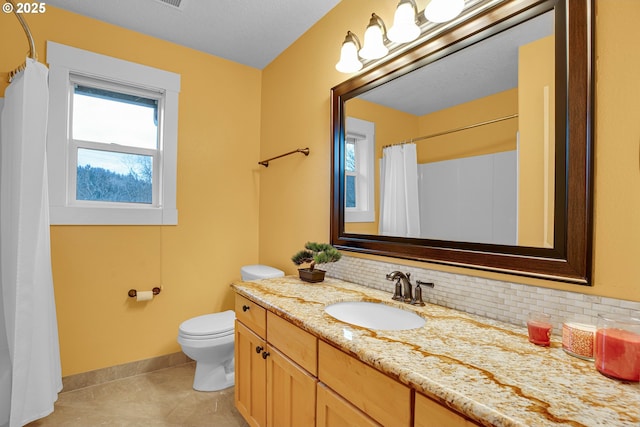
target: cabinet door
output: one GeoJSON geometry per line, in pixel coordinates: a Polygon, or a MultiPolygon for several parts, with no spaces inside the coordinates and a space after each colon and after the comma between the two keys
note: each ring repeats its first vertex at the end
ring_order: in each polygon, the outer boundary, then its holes
{"type": "Polygon", "coordinates": [[[322,383],[318,383],[317,388],[317,422],[316,427],[343,427],[347,426],[354,427],[380,427],[380,425],[357,408],[335,393],[322,383]]]}
{"type": "Polygon", "coordinates": [[[415,408],[414,427],[440,427],[444,426],[451,427],[474,427],[478,425],[473,422],[468,420],[456,412],[447,408],[427,397],[416,392],[415,397],[415,408]]]}
{"type": "Polygon", "coordinates": [[[236,320],[235,331],[235,406],[251,427],[266,427],[266,363],[262,356],[263,351],[266,351],[266,342],[255,334],[240,322],[236,320]]]}
{"type": "Polygon", "coordinates": [[[316,379],[273,347],[269,347],[267,361],[267,426],[272,427],[290,427],[315,426],[316,379]]]}

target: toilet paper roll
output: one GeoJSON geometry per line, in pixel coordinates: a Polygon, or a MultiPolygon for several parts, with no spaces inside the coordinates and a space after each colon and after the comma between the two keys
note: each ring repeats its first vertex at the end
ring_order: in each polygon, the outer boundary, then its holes
{"type": "Polygon", "coordinates": [[[153,299],[153,291],[137,291],[136,296],[136,301],[140,302],[141,301],[148,301],[153,299]]]}

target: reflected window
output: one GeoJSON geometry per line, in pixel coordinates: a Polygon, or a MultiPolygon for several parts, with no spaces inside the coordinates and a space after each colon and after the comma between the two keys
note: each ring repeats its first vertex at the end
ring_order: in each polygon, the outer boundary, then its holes
{"type": "Polygon", "coordinates": [[[375,222],[374,189],[374,159],[375,137],[375,124],[364,120],[348,117],[346,121],[345,148],[345,222],[375,222]]]}
{"type": "Polygon", "coordinates": [[[345,148],[345,201],[346,199],[345,208],[356,208],[357,204],[357,194],[356,190],[357,172],[355,147],[356,139],[351,137],[346,139],[345,148]]]}

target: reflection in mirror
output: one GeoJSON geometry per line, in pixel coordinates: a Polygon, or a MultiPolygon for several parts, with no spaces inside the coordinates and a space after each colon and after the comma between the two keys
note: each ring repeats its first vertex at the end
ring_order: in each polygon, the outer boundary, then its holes
{"type": "Polygon", "coordinates": [[[592,0],[569,2],[546,0],[506,1],[486,12],[438,33],[408,50],[332,88],[333,165],[331,243],[344,250],[499,271],[585,284],[589,283],[591,273],[592,111],[592,0]]]}
{"type": "Polygon", "coordinates": [[[554,177],[554,11],[549,11],[355,97],[345,103],[346,128],[345,151],[346,212],[355,208],[357,180],[355,146],[369,143],[367,139],[352,137],[363,133],[350,126],[351,119],[366,121],[375,131],[374,147],[376,155],[375,215],[365,222],[345,218],[345,232],[456,241],[547,247],[553,247],[554,177]]]}

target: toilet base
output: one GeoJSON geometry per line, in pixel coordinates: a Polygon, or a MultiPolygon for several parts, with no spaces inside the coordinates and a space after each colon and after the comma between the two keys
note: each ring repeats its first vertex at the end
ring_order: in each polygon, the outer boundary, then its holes
{"type": "Polygon", "coordinates": [[[225,364],[221,365],[217,363],[196,362],[196,368],[194,378],[193,389],[205,392],[222,390],[233,386],[235,381],[234,372],[234,363],[233,359],[225,364]]]}

